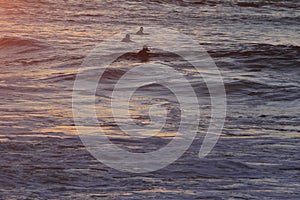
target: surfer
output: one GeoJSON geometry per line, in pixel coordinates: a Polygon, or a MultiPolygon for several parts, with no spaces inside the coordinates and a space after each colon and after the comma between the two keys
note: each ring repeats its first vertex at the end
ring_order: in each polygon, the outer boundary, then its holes
{"type": "Polygon", "coordinates": [[[121,42],[132,42],[132,40],[130,38],[130,34],[126,34],[125,38],[123,38],[121,42]]]}
{"type": "Polygon", "coordinates": [[[140,50],[137,54],[137,58],[138,58],[142,61],[147,61],[149,57],[149,53],[148,52],[150,51],[147,45],[144,45],[142,50],[140,50]]]}
{"type": "Polygon", "coordinates": [[[137,32],[135,33],[138,35],[149,35],[149,33],[144,33],[143,30],[144,32],[144,28],[142,27],[139,28],[141,29],[137,32]]]}
{"type": "Polygon", "coordinates": [[[140,27],[140,30],[137,32],[135,33],[138,35],[143,35],[144,34],[143,31],[143,27],[140,27]]]}

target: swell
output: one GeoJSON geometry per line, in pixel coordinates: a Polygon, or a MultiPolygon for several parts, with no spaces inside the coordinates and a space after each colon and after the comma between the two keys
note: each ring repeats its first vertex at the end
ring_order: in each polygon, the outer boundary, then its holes
{"type": "Polygon", "coordinates": [[[29,51],[31,51],[43,49],[47,47],[48,45],[45,43],[35,39],[29,38],[10,37],[7,36],[5,37],[0,38],[0,50],[4,51],[7,50],[14,50],[18,53],[25,53],[29,51]]]}
{"type": "MultiPolygon", "coordinates": [[[[300,47],[291,45],[282,45],[260,44],[256,44],[247,43],[243,44],[234,44],[229,47],[230,48],[207,51],[211,56],[217,60],[222,60],[222,58],[230,58],[234,60],[235,64],[228,66],[232,68],[249,68],[260,69],[264,68],[281,69],[297,69],[300,65],[299,59],[300,53],[300,47]]],[[[226,63],[224,64],[220,64],[226,66],[226,63]]]]}
{"type": "Polygon", "coordinates": [[[259,8],[265,6],[281,7],[288,8],[299,8],[300,6],[299,2],[297,1],[292,1],[294,0],[288,1],[268,1],[264,0],[250,1],[252,0],[244,1],[236,0],[234,4],[235,5],[241,7],[250,7],[259,8]]]}
{"type": "Polygon", "coordinates": [[[51,83],[55,83],[67,81],[75,81],[76,77],[76,74],[70,73],[72,74],[59,74],[53,75],[49,77],[40,79],[41,81],[45,81],[51,83]]]}
{"type": "Polygon", "coordinates": [[[266,6],[278,7],[287,8],[299,8],[300,6],[300,5],[299,1],[293,0],[289,1],[279,0],[278,1],[274,0],[202,0],[198,1],[186,0],[135,0],[138,2],[150,3],[165,4],[173,4],[183,6],[202,6],[206,5],[208,6],[225,5],[235,7],[235,6],[240,7],[245,7],[258,8],[266,6]]]}

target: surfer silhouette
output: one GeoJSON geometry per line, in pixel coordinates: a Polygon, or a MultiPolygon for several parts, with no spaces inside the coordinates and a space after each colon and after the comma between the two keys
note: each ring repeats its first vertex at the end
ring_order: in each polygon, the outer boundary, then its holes
{"type": "Polygon", "coordinates": [[[132,40],[130,38],[130,34],[126,34],[125,38],[123,38],[121,42],[132,42],[132,40]]]}
{"type": "Polygon", "coordinates": [[[137,32],[135,33],[138,35],[143,35],[144,34],[143,31],[143,27],[140,27],[140,30],[137,32]]]}
{"type": "Polygon", "coordinates": [[[150,51],[147,45],[144,45],[142,50],[140,50],[137,54],[137,58],[138,58],[142,61],[147,61],[149,58],[149,53],[148,52],[150,51]]]}
{"type": "Polygon", "coordinates": [[[144,33],[144,28],[142,27],[139,28],[141,29],[137,32],[135,33],[138,35],[149,35],[149,33],[144,33]]]}

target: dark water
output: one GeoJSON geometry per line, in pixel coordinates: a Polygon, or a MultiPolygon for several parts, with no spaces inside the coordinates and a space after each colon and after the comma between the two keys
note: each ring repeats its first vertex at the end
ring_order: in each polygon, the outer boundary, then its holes
{"type": "MultiPolygon", "coordinates": [[[[0,82],[0,170],[0,199],[253,199],[300,199],[300,192],[300,136],[300,67],[300,22],[299,1],[231,1],[222,0],[196,1],[132,0],[128,1],[108,0],[104,1],[88,0],[83,1],[19,0],[0,0],[0,65],[1,69],[0,82]],[[97,44],[113,34],[125,30],[130,26],[152,26],[154,25],[174,29],[188,35],[202,45],[214,60],[223,76],[227,95],[227,116],[223,134],[212,152],[205,158],[200,160],[197,155],[201,144],[201,139],[197,139],[183,157],[169,166],[156,172],[138,175],[119,172],[100,163],[87,152],[78,136],[72,119],[72,90],[77,71],[86,56],[97,44]]],[[[102,124],[113,137],[116,133],[104,105],[99,104],[98,116],[102,124]]],[[[146,104],[152,97],[169,96],[164,89],[155,87],[144,88],[143,94],[147,96],[141,104],[146,104]]],[[[209,119],[209,104],[202,106],[204,114],[201,120],[199,138],[205,133],[209,119]]],[[[119,78],[122,69],[112,69],[105,74],[104,81],[119,78]]],[[[161,61],[176,62],[177,58],[167,53],[162,53],[157,59],[161,61]]],[[[161,136],[160,140],[150,143],[154,149],[165,143],[168,137],[161,136]]],[[[175,127],[179,111],[175,109],[170,122],[170,130],[175,127]]],[[[134,141],[128,145],[127,141],[126,148],[132,149],[146,147],[134,141]]],[[[136,111],[135,117],[142,122],[149,120],[136,111]]],[[[179,69],[189,71],[183,63],[177,63],[179,69]]],[[[122,146],[124,141],[115,137],[115,142],[122,146]]],[[[206,88],[199,82],[199,93],[206,88]]],[[[167,99],[159,99],[160,103],[167,99]]],[[[106,97],[98,95],[100,99],[106,97]]]]}

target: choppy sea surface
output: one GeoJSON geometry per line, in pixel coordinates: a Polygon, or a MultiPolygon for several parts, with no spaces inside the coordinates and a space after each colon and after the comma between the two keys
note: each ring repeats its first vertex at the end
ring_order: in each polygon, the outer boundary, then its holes
{"type": "MultiPolygon", "coordinates": [[[[300,199],[300,11],[300,2],[296,0],[286,1],[249,1],[206,0],[201,1],[175,0],[170,1],[160,0],[102,0],[67,0],[63,1],[41,0],[0,0],[0,175],[0,199],[300,199]],[[179,160],[168,166],[155,172],[140,174],[124,173],[108,167],[91,156],[82,143],[77,133],[72,114],[72,95],[74,80],[79,69],[89,52],[107,38],[135,26],[137,31],[140,26],[154,26],[174,29],[192,38],[205,48],[218,67],[223,77],[227,96],[227,115],[222,135],[212,152],[205,158],[199,160],[198,155],[202,137],[205,133],[210,119],[209,112],[210,107],[209,103],[201,105],[202,113],[198,135],[189,149],[179,160]]],[[[164,88],[153,85],[139,90],[133,102],[133,115],[137,123],[148,123],[150,118],[143,114],[154,103],[159,103],[170,107],[172,112],[164,133],[144,144],[130,138],[122,138],[119,131],[115,126],[108,110],[107,96],[99,89],[96,95],[97,102],[97,115],[107,133],[118,146],[131,151],[141,152],[155,150],[168,143],[177,125],[180,114],[177,103],[171,100],[175,97],[164,88]]],[[[202,95],[207,94],[201,78],[197,84],[197,76],[177,57],[165,52],[159,52],[147,62],[167,62],[193,80],[197,92],[202,95]]],[[[115,66],[107,70],[102,80],[102,85],[117,79],[132,65],[122,60],[115,62],[115,66]]],[[[154,52],[157,48],[149,46],[154,52]]],[[[104,91],[112,91],[108,87],[104,91]]]]}

